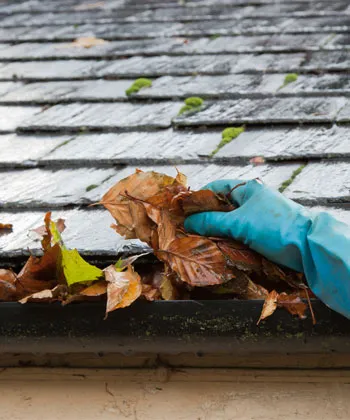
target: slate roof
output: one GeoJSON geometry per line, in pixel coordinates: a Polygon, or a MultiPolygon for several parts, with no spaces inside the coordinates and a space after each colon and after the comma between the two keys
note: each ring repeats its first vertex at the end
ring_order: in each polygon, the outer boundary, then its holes
{"type": "Polygon", "coordinates": [[[175,174],[175,166],[188,175],[191,187],[196,188],[216,178],[260,178],[276,189],[288,180],[292,181],[284,192],[287,196],[316,210],[326,210],[350,224],[350,77],[350,8],[348,0],[287,0],[283,1],[265,0],[106,0],[99,2],[92,0],[28,0],[23,1],[1,1],[0,7],[0,222],[14,223],[13,233],[0,237],[0,261],[19,260],[40,246],[27,231],[41,224],[44,212],[50,210],[67,220],[66,244],[94,258],[114,258],[118,254],[138,252],[142,243],[120,239],[109,227],[113,219],[106,210],[88,205],[97,201],[109,187],[138,168],[175,174]],[[228,126],[246,124],[246,131],[210,158],[211,153],[221,140],[221,131],[228,126]],[[198,113],[177,115],[184,98],[194,95],[205,98],[204,107],[198,113]],[[153,79],[153,86],[128,98],[124,92],[138,76],[153,79]],[[80,37],[93,35],[109,42],[89,48],[68,47],[69,43],[80,37]],[[282,87],[287,73],[298,73],[298,80],[282,87]],[[254,166],[248,162],[257,155],[265,158],[265,164],[254,166]],[[306,165],[296,177],[293,172],[306,165]]]}

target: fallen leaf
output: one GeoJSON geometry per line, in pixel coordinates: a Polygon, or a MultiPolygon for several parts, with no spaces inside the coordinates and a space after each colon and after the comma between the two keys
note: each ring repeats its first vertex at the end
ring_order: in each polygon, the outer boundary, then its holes
{"type": "Polygon", "coordinates": [[[78,283],[88,282],[97,280],[103,276],[102,270],[90,264],[84,260],[76,249],[69,250],[65,249],[61,249],[61,263],[64,275],[68,286],[78,283]]]}
{"type": "Polygon", "coordinates": [[[78,38],[74,41],[70,43],[64,44],[57,47],[58,48],[90,48],[96,46],[102,45],[108,43],[108,41],[92,36],[87,36],[89,37],[80,37],[78,38]]]}
{"type": "Polygon", "coordinates": [[[16,275],[12,270],[8,269],[0,269],[0,280],[13,284],[15,284],[17,279],[16,275]]]}
{"type": "Polygon", "coordinates": [[[58,265],[58,261],[60,250],[59,246],[57,243],[56,245],[46,250],[42,257],[30,256],[26,263],[17,276],[18,280],[16,284],[17,292],[20,297],[35,293],[45,289],[50,289],[58,283],[59,276],[58,265]]]}
{"type": "MultiPolygon", "coordinates": [[[[0,277],[0,301],[9,301],[16,300],[17,291],[15,285],[12,283],[8,281],[2,280],[0,277]]],[[[3,270],[6,271],[8,270],[3,270]]]]}
{"type": "Polygon", "coordinates": [[[87,287],[80,291],[79,295],[85,296],[94,297],[103,295],[107,293],[107,284],[108,284],[105,280],[101,280],[87,287]]]}
{"type": "Polygon", "coordinates": [[[92,3],[83,3],[76,6],[74,8],[75,11],[84,11],[89,10],[98,9],[102,8],[105,4],[105,2],[103,1],[98,1],[100,2],[92,3]]]}
{"type": "Polygon", "coordinates": [[[305,319],[306,317],[305,313],[307,308],[307,306],[301,299],[298,295],[291,293],[293,294],[288,294],[284,292],[281,292],[277,298],[277,302],[278,306],[284,308],[293,315],[297,315],[300,319],[305,319]]]}
{"type": "Polygon", "coordinates": [[[8,223],[0,223],[0,231],[7,231],[11,232],[13,227],[13,225],[8,223]]]}
{"type": "Polygon", "coordinates": [[[222,252],[225,256],[227,260],[227,264],[234,267],[244,271],[252,271],[261,272],[262,264],[262,260],[260,255],[253,251],[243,244],[236,241],[223,241],[222,239],[216,243],[218,247],[222,252]]]}
{"type": "Polygon", "coordinates": [[[270,316],[274,313],[277,308],[277,304],[278,294],[275,290],[272,290],[267,296],[264,302],[261,314],[259,319],[257,323],[257,325],[264,319],[270,316]]]}
{"type": "Polygon", "coordinates": [[[51,302],[64,299],[64,298],[67,293],[67,288],[63,285],[58,285],[52,289],[46,289],[39,292],[34,293],[19,300],[19,303],[24,304],[28,302],[51,302]]]}
{"type": "Polygon", "coordinates": [[[244,298],[249,300],[262,299],[260,300],[265,299],[268,297],[269,293],[264,287],[256,283],[255,283],[250,279],[247,285],[247,286],[246,290],[244,294],[244,298]]]}
{"type": "Polygon", "coordinates": [[[252,158],[248,161],[253,165],[256,166],[261,165],[265,163],[265,158],[261,156],[259,156],[257,157],[252,158]]]}
{"type": "Polygon", "coordinates": [[[226,197],[216,194],[210,190],[191,191],[185,190],[187,191],[181,192],[174,197],[171,202],[171,211],[181,214],[185,216],[196,213],[201,212],[205,209],[205,211],[219,211],[226,212],[234,210],[236,208],[228,200],[226,197]]]}
{"type": "Polygon", "coordinates": [[[107,286],[107,294],[106,317],[109,312],[113,311],[119,308],[123,308],[128,306],[140,296],[142,291],[141,279],[139,275],[133,270],[132,266],[128,266],[127,271],[117,271],[114,265],[111,265],[104,270],[107,286]]]}
{"type": "Polygon", "coordinates": [[[156,288],[149,284],[142,284],[142,292],[141,294],[146,300],[151,301],[158,300],[161,298],[161,294],[160,291],[156,288]]]}
{"type": "Polygon", "coordinates": [[[175,239],[166,250],[159,250],[154,253],[157,257],[168,264],[180,277],[183,281],[193,286],[206,286],[220,284],[230,280],[235,277],[230,270],[226,268],[226,262],[224,256],[215,243],[205,238],[184,237],[175,239]]]}

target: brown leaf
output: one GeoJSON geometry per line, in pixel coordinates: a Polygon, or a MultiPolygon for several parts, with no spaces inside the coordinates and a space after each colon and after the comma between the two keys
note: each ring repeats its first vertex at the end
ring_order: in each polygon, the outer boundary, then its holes
{"type": "Polygon", "coordinates": [[[215,243],[205,238],[184,237],[175,239],[170,245],[167,250],[160,250],[154,253],[160,259],[168,263],[171,268],[179,275],[181,279],[192,286],[206,286],[220,284],[230,280],[235,277],[230,270],[226,269],[226,262],[224,256],[215,243]]]}
{"type": "Polygon", "coordinates": [[[102,45],[108,43],[108,41],[92,36],[87,36],[89,37],[80,37],[76,39],[76,40],[72,42],[67,44],[61,45],[56,48],[90,48],[96,46],[102,45]]]}
{"type": "Polygon", "coordinates": [[[26,304],[24,303],[31,302],[51,302],[59,300],[63,300],[67,294],[67,287],[63,285],[58,285],[52,289],[46,289],[42,290],[39,292],[34,293],[19,300],[19,303],[26,304]]]}
{"type": "Polygon", "coordinates": [[[0,269],[0,280],[7,282],[14,285],[15,284],[17,279],[15,274],[12,270],[8,269],[0,269]]]}
{"type": "Polygon", "coordinates": [[[18,275],[18,281],[16,284],[18,295],[21,297],[38,292],[45,289],[50,289],[57,284],[58,279],[57,262],[60,250],[58,243],[46,251],[42,257],[30,256],[25,265],[18,275]]]}
{"type": "Polygon", "coordinates": [[[130,203],[137,201],[143,202],[163,191],[163,189],[169,186],[179,185],[175,178],[155,172],[147,172],[137,171],[134,174],[120,181],[105,194],[100,202],[103,205],[107,208],[118,223],[116,230],[120,233],[125,235],[129,239],[138,238],[135,228],[137,226],[138,232],[143,232],[143,237],[148,238],[147,243],[150,243],[150,235],[153,225],[149,219],[145,217],[143,206],[139,202],[137,208],[132,204],[130,208],[130,203]],[[133,218],[141,215],[141,220],[133,218]]]}
{"type": "Polygon", "coordinates": [[[0,301],[9,301],[16,300],[16,295],[17,293],[15,284],[17,279],[15,274],[12,270],[6,269],[0,269],[0,301]]]}
{"type": "Polygon", "coordinates": [[[210,190],[190,191],[187,190],[174,196],[171,202],[171,211],[186,216],[199,212],[208,211],[217,211],[226,212],[234,210],[236,208],[228,200],[226,197],[216,194],[210,190]]]}
{"type": "Polygon", "coordinates": [[[150,301],[159,300],[161,297],[160,291],[156,288],[149,284],[142,284],[142,296],[145,297],[146,300],[150,301]]]}
{"type": "Polygon", "coordinates": [[[278,307],[282,307],[284,308],[293,315],[297,315],[300,319],[305,319],[306,317],[305,313],[307,308],[307,306],[301,299],[297,294],[288,294],[284,292],[281,292],[277,298],[277,301],[278,307]]]}
{"type": "Polygon", "coordinates": [[[223,253],[227,259],[228,265],[232,265],[234,267],[244,271],[253,271],[260,272],[262,265],[261,256],[255,252],[251,250],[243,244],[233,240],[227,241],[221,241],[223,240],[217,242],[217,245],[223,253]]]}
{"type": "Polygon", "coordinates": [[[141,295],[142,289],[140,276],[133,270],[132,266],[128,266],[127,271],[123,271],[121,272],[116,270],[114,265],[111,265],[104,270],[107,283],[107,297],[106,316],[112,311],[119,308],[123,308],[129,306],[133,302],[141,295]]]}
{"type": "Polygon", "coordinates": [[[83,3],[76,6],[74,8],[75,11],[84,11],[88,10],[99,9],[103,7],[105,3],[104,1],[98,1],[100,2],[92,3],[83,3]]]}
{"type": "Polygon", "coordinates": [[[274,290],[273,289],[267,296],[263,305],[262,311],[259,319],[257,323],[257,326],[260,322],[260,321],[272,315],[275,311],[277,307],[277,305],[278,293],[274,290]]]}
{"type": "Polygon", "coordinates": [[[250,279],[247,285],[246,292],[243,294],[245,299],[252,300],[257,299],[259,300],[266,299],[269,294],[269,292],[262,286],[256,283],[255,283],[250,279]]]}
{"type": "Polygon", "coordinates": [[[100,280],[80,291],[80,295],[85,296],[91,297],[95,297],[103,295],[107,293],[107,287],[108,283],[104,280],[100,280]]]}
{"type": "Polygon", "coordinates": [[[2,280],[0,280],[0,301],[10,301],[15,300],[16,296],[16,289],[15,285],[9,282],[2,280]]]}
{"type": "Polygon", "coordinates": [[[13,225],[8,223],[0,223],[0,232],[1,236],[3,234],[7,234],[12,232],[13,225]]]}

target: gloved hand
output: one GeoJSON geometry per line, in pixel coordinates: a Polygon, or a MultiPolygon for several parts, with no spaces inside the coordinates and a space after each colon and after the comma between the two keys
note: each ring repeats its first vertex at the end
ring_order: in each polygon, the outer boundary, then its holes
{"type": "Polygon", "coordinates": [[[316,214],[302,206],[288,199],[278,192],[267,187],[258,180],[245,181],[239,180],[220,180],[211,183],[204,187],[218,193],[229,194],[232,189],[239,184],[247,182],[232,191],[231,196],[233,203],[239,206],[236,210],[227,213],[219,212],[208,212],[191,215],[185,221],[185,229],[206,236],[220,236],[231,237],[244,243],[267,258],[275,262],[298,271],[304,272],[309,286],[313,293],[328,306],[350,318],[350,227],[326,213],[316,214]]]}

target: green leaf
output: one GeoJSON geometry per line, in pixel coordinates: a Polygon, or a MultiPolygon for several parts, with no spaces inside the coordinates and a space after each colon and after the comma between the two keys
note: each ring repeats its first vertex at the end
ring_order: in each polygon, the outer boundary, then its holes
{"type": "Polygon", "coordinates": [[[62,270],[68,286],[70,286],[76,283],[80,283],[98,280],[100,278],[104,276],[103,271],[87,262],[81,257],[79,253],[76,249],[68,250],[65,246],[62,240],[61,235],[57,227],[55,222],[50,221],[50,229],[52,237],[52,243],[54,244],[58,243],[60,247],[61,255],[60,261],[62,270]]]}
{"type": "Polygon", "coordinates": [[[103,277],[103,271],[87,262],[80,256],[79,252],[75,249],[69,250],[61,248],[62,260],[61,262],[64,275],[68,285],[70,286],[76,283],[86,282],[98,280],[99,278],[103,277]]]}

